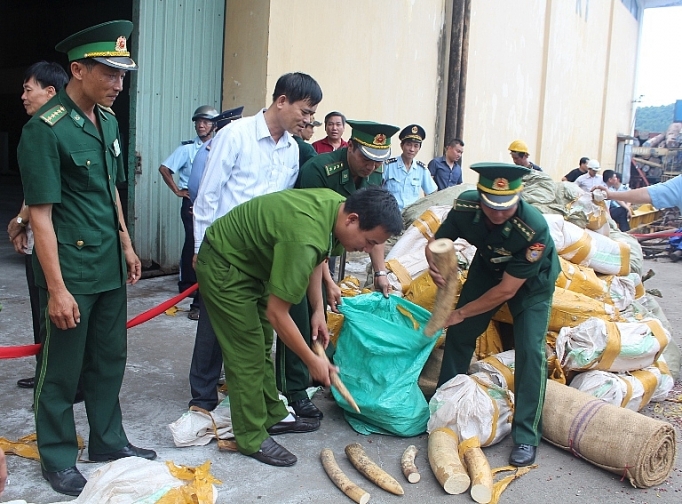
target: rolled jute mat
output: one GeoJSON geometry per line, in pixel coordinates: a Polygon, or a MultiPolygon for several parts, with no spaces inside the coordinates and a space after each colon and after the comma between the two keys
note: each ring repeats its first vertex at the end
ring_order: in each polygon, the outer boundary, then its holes
{"type": "Polygon", "coordinates": [[[543,411],[543,439],[595,465],[628,479],[634,487],[648,488],[662,483],[672,471],[676,452],[675,430],[671,424],[645,416],[636,412],[614,406],[576,389],[548,380],[543,411]]]}

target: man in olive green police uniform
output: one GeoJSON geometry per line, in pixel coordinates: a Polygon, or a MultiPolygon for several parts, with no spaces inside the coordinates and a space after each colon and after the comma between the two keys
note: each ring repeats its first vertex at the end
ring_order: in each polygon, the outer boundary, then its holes
{"type": "Polygon", "coordinates": [[[67,86],[41,108],[24,127],[18,150],[18,158],[24,184],[24,193],[35,235],[34,268],[40,299],[45,338],[35,381],[35,414],[37,438],[43,475],[57,492],[79,496],[86,481],[75,466],[78,450],[73,411],[73,402],[80,375],[90,430],[88,448],[90,461],[108,461],[134,455],[153,460],[156,453],[130,445],[122,425],[122,416],[118,397],[126,364],[126,282],[133,284],[140,278],[141,267],[124,222],[119,195],[115,184],[126,180],[117,122],[110,108],[121,91],[126,71],[136,69],[125,44],[134,26],[128,21],[113,21],[89,28],[67,38],[55,47],[69,56],[71,77],[67,86]]]}
{"type": "Polygon", "coordinates": [[[326,386],[330,383],[329,373],[335,368],[312,352],[289,314],[290,305],[300,302],[307,292],[314,310],[312,317],[313,331],[325,346],[329,341],[320,287],[325,259],[333,252],[340,252],[342,245],[346,250],[368,252],[402,230],[402,221],[395,197],[380,187],[369,187],[346,198],[326,189],[286,190],[254,198],[238,206],[212,224],[207,230],[196,260],[196,271],[204,302],[221,348],[225,365],[227,386],[230,392],[231,415],[235,438],[239,451],[264,463],[277,466],[289,466],[296,463],[296,457],[270,437],[277,434],[310,432],[320,427],[319,419],[291,415],[279,400],[270,356],[274,329],[281,340],[305,362],[314,378],[326,386]]]}
{"type": "MultiPolygon", "coordinates": [[[[383,161],[390,157],[391,137],[398,131],[397,127],[380,123],[348,120],[347,123],[353,128],[348,146],[329,153],[317,155],[300,168],[296,188],[329,188],[346,198],[358,189],[372,185],[381,186],[383,161]]],[[[287,399],[298,415],[313,418],[322,418],[323,414],[307,396],[306,389],[309,385],[310,377],[305,363],[290,349],[278,340],[277,345],[276,375],[278,388],[287,399]]],[[[308,345],[311,341],[310,308],[306,297],[301,302],[292,306],[290,313],[308,345]]],[[[384,259],[384,245],[379,245],[369,253],[375,273],[375,287],[387,296],[388,290],[384,259]]],[[[340,290],[333,281],[326,266],[323,272],[324,282],[332,307],[336,311],[336,305],[340,300],[340,290]]]]}
{"type": "MultiPolygon", "coordinates": [[[[541,418],[547,375],[545,343],[554,287],[560,268],[554,244],[545,220],[540,212],[519,197],[523,188],[522,177],[531,170],[524,167],[499,163],[477,163],[470,167],[479,173],[478,191],[465,191],[455,201],[453,207],[434,238],[464,239],[478,248],[456,307],[445,324],[448,328],[444,356],[438,385],[467,372],[478,336],[484,332],[493,314],[506,302],[514,319],[515,365],[515,406],[512,435],[515,444],[510,457],[510,465],[525,466],[534,462],[542,431],[541,418]]],[[[427,258],[432,276],[437,285],[442,286],[445,282],[434,265],[427,246],[427,258]]]]}

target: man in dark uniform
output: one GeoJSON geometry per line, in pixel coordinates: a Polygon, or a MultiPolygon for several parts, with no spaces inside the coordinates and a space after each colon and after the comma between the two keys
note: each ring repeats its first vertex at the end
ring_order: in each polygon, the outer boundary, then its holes
{"type": "MultiPolygon", "coordinates": [[[[530,170],[519,166],[499,163],[478,163],[470,166],[480,174],[477,191],[467,191],[459,195],[446,219],[436,233],[435,238],[465,239],[478,249],[470,267],[456,307],[444,325],[448,327],[444,355],[438,386],[467,371],[474,351],[477,337],[485,331],[491,318],[503,303],[507,303],[514,320],[515,364],[515,407],[512,435],[515,444],[510,457],[510,465],[525,466],[534,462],[542,431],[541,418],[547,375],[545,342],[555,283],[560,268],[554,244],[545,220],[540,212],[519,197],[523,187],[522,178],[530,170]]],[[[425,253],[436,285],[443,286],[444,280],[433,263],[428,246],[425,253]]]]}
{"type": "MultiPolygon", "coordinates": [[[[398,131],[399,127],[371,122],[347,120],[353,131],[348,146],[329,153],[317,155],[300,168],[296,188],[329,188],[346,198],[359,189],[372,185],[381,186],[383,162],[390,157],[391,137],[398,131]]],[[[316,418],[322,418],[322,413],[307,396],[306,392],[310,379],[307,367],[298,355],[278,340],[277,345],[276,374],[278,388],[288,400],[298,416],[316,418]]],[[[309,346],[311,341],[311,321],[313,306],[309,306],[307,296],[301,302],[292,306],[290,314],[309,346]]],[[[375,273],[375,287],[387,296],[388,290],[384,259],[384,247],[383,244],[373,248],[369,253],[375,273]]],[[[326,264],[323,270],[323,279],[334,312],[340,299],[340,290],[333,281],[326,264]]]]}
{"type": "Polygon", "coordinates": [[[35,377],[35,413],[37,440],[43,475],[57,492],[79,496],[86,482],[76,467],[78,449],[73,412],[73,402],[80,375],[90,430],[88,448],[90,461],[107,461],[132,456],[155,459],[155,452],[138,448],[129,443],[122,425],[122,416],[118,397],[126,365],[126,283],[134,284],[140,277],[141,265],[132,245],[124,220],[116,184],[126,179],[117,121],[109,108],[121,91],[126,71],[137,69],[126,47],[126,40],[134,27],[129,21],[113,21],[89,28],[67,38],[56,46],[56,50],[69,54],[71,77],[66,87],[40,109],[24,127],[18,150],[18,158],[35,238],[34,269],[39,293],[45,336],[40,363],[35,377]]]}

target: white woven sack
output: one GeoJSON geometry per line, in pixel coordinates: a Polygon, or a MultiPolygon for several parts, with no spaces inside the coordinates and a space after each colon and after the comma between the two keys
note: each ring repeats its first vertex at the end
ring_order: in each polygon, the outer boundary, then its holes
{"type": "Polygon", "coordinates": [[[634,371],[651,365],[658,359],[670,340],[670,333],[662,327],[660,321],[652,318],[636,322],[609,322],[596,318],[591,318],[575,327],[565,327],[561,329],[556,341],[557,357],[564,371],[584,371],[592,369],[616,372],[634,371]]]}
{"type": "Polygon", "coordinates": [[[458,375],[442,385],[436,392],[429,403],[430,415],[427,427],[429,433],[438,428],[447,427],[453,430],[462,439],[467,439],[476,435],[481,442],[481,446],[488,446],[498,443],[511,432],[511,423],[513,416],[513,393],[508,390],[493,384],[488,375],[484,373],[478,373],[474,375],[458,375]]]}

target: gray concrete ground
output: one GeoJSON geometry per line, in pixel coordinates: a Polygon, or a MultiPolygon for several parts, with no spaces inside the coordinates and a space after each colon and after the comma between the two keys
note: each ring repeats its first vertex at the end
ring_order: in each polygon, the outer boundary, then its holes
{"type": "MultiPolygon", "coordinates": [[[[370,492],[373,503],[412,502],[473,502],[468,493],[454,496],[445,494],[428,467],[425,435],[410,439],[377,435],[363,436],[354,432],[345,421],[328,390],[317,393],[315,401],[325,414],[321,429],[313,434],[280,436],[277,440],[298,456],[298,464],[290,468],[273,468],[236,453],[218,452],[215,442],[203,447],[175,448],[168,426],[186,411],[189,397],[188,373],[196,325],[181,312],[174,317],[163,315],[129,331],[129,357],[121,397],[125,426],[130,440],[136,445],[157,450],[160,460],[195,466],[212,460],[212,473],[224,483],[219,488],[218,502],[259,503],[351,502],[327,478],[318,459],[322,448],[332,448],[342,469],[357,483],[370,492]],[[362,443],[370,457],[401,482],[406,494],[401,497],[390,495],[362,478],[348,462],[343,452],[345,446],[353,441],[362,443]],[[410,443],[421,449],[416,461],[423,477],[418,484],[408,484],[400,472],[399,457],[410,443]]],[[[539,467],[511,484],[501,499],[503,503],[678,503],[682,501],[682,466],[678,460],[671,476],[660,487],[643,490],[633,488],[617,476],[593,466],[543,442],[539,452],[539,467]]],[[[4,306],[0,316],[0,347],[32,343],[30,312],[24,274],[23,260],[4,239],[0,239],[0,302],[4,306]]],[[[32,376],[35,361],[31,358],[0,361],[0,436],[15,439],[34,432],[30,391],[17,388],[16,379],[32,376]]],[[[36,504],[67,500],[53,491],[41,476],[38,462],[9,455],[10,482],[0,502],[22,499],[36,504]]],[[[663,260],[657,261],[646,260],[645,267],[654,269],[657,275],[646,284],[648,288],[659,288],[663,294],[662,306],[674,327],[682,326],[680,280],[682,265],[663,260]]],[[[176,277],[158,277],[141,281],[129,290],[129,318],[148,309],[176,294],[176,277]]],[[[508,437],[501,444],[484,449],[492,467],[505,466],[512,443],[508,437]]],[[[18,208],[20,196],[0,201],[0,226],[4,235],[5,224],[18,208]]],[[[75,405],[78,433],[87,440],[88,428],[83,404],[75,405]]],[[[680,439],[680,407],[667,403],[664,413],[674,422],[680,439]]],[[[102,464],[87,462],[87,448],[78,466],[87,477],[102,464]]],[[[183,302],[178,307],[188,309],[188,302],[183,302]]],[[[646,414],[656,415],[650,407],[646,414]]]]}

